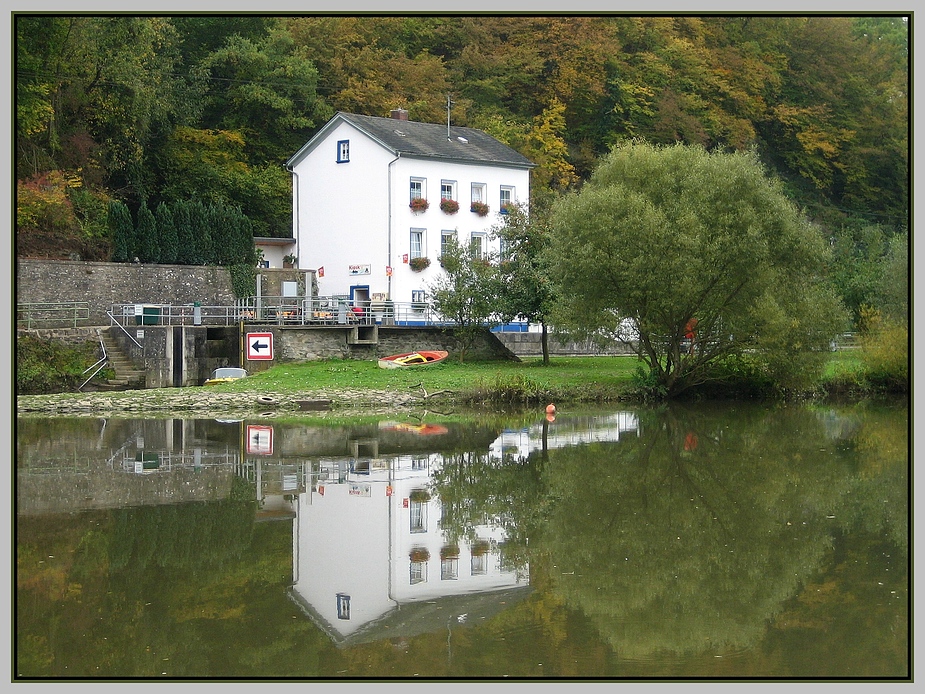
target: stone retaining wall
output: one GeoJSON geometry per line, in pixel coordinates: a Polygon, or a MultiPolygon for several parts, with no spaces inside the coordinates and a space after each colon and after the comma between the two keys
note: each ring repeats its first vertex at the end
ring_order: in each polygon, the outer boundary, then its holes
{"type": "MultiPolygon", "coordinates": [[[[560,342],[556,336],[551,334],[548,338],[548,351],[551,356],[618,356],[634,354],[628,346],[616,341],[603,349],[589,341],[585,342],[577,342],[564,340],[560,342]]],[[[519,357],[542,357],[541,333],[535,332],[498,332],[496,337],[511,351],[519,357]]]]}
{"type": "MultiPolygon", "coordinates": [[[[88,302],[90,315],[83,323],[90,326],[101,325],[108,326],[110,322],[106,314],[114,305],[127,304],[191,305],[197,302],[204,306],[231,306],[236,302],[228,267],[154,264],[135,264],[81,261],[18,259],[16,268],[16,304],[35,303],[88,302]]],[[[263,296],[280,296],[282,281],[297,281],[301,287],[314,282],[314,271],[262,269],[261,292],[263,296]]],[[[58,323],[48,323],[47,327],[66,327],[74,322],[62,321],[58,323]]]]}

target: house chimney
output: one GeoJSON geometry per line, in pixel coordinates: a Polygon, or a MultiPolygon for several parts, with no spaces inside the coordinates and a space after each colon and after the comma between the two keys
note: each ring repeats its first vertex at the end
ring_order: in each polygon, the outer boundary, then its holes
{"type": "Polygon", "coordinates": [[[391,109],[390,114],[391,118],[404,121],[408,121],[408,111],[404,109],[391,109]]]}

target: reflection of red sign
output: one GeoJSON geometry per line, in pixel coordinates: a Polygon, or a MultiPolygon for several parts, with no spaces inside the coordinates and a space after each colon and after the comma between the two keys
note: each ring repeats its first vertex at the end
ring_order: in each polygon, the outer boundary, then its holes
{"type": "Polygon", "coordinates": [[[402,503],[402,507],[405,508],[409,508],[409,498],[403,498],[402,503]]]}
{"type": "Polygon", "coordinates": [[[684,451],[692,451],[696,449],[698,445],[698,439],[695,433],[691,432],[688,432],[685,438],[684,447],[684,451]]]}
{"type": "Polygon", "coordinates": [[[273,428],[270,426],[254,425],[247,425],[247,453],[252,455],[256,454],[265,455],[272,455],[273,451],[273,428]]]}

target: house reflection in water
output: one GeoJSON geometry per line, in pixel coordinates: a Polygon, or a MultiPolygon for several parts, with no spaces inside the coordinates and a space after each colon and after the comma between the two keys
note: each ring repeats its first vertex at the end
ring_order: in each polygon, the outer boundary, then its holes
{"type": "MultiPolygon", "coordinates": [[[[505,539],[503,529],[489,525],[475,526],[475,541],[450,544],[440,525],[442,509],[440,498],[431,492],[433,476],[444,460],[440,452],[378,457],[378,440],[354,441],[352,458],[318,458],[305,492],[298,499],[294,535],[294,581],[290,595],[303,611],[340,646],[435,632],[455,623],[478,624],[526,597],[530,591],[528,570],[506,566],[501,548],[505,539]]],[[[638,435],[638,420],[633,413],[621,412],[607,417],[569,418],[520,430],[505,430],[488,446],[488,456],[525,456],[534,451],[597,441],[617,441],[626,434],[638,435]]]]}
{"type": "MultiPolygon", "coordinates": [[[[487,523],[473,528],[473,541],[447,537],[441,527],[443,507],[434,489],[434,475],[444,463],[443,455],[419,439],[412,454],[399,441],[433,432],[455,435],[440,425],[380,425],[377,431],[350,432],[346,441],[297,426],[252,424],[237,420],[102,420],[92,426],[65,421],[25,420],[19,424],[24,444],[17,447],[17,516],[222,500],[230,497],[237,479],[248,481],[256,502],[255,521],[279,521],[293,524],[291,597],[334,642],[342,645],[439,631],[454,623],[478,624],[529,595],[529,568],[506,566],[503,551],[504,529],[487,523]]],[[[525,457],[534,451],[598,440],[616,440],[636,427],[635,415],[622,413],[608,417],[565,417],[521,430],[489,431],[477,446],[488,457],[525,457]]]]}
{"type": "Polygon", "coordinates": [[[310,618],[338,644],[343,645],[428,633],[444,629],[449,621],[473,623],[489,618],[527,595],[530,589],[526,574],[505,566],[499,545],[505,540],[502,529],[486,525],[475,527],[477,542],[449,544],[440,527],[441,503],[429,490],[434,468],[443,462],[440,453],[407,455],[363,459],[362,452],[354,461],[322,460],[311,489],[299,497],[294,540],[294,580],[291,595],[310,618]]]}

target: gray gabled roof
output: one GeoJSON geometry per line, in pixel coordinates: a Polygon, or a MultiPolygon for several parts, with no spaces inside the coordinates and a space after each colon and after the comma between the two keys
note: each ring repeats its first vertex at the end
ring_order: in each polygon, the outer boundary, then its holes
{"type": "Polygon", "coordinates": [[[289,169],[299,162],[326,134],[339,121],[347,122],[394,154],[411,157],[437,159],[465,163],[490,164],[518,168],[533,168],[535,164],[515,150],[482,131],[473,128],[450,126],[449,133],[446,125],[338,112],[320,131],[287,162],[289,169]]]}
{"type": "Polygon", "coordinates": [[[533,588],[529,583],[490,591],[437,597],[433,599],[398,604],[377,619],[364,625],[354,633],[344,637],[313,608],[297,591],[290,589],[288,596],[303,612],[318,627],[340,648],[392,638],[410,638],[423,634],[445,632],[449,629],[461,629],[480,625],[532,595],[533,588]]]}

